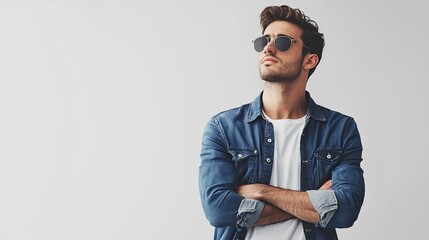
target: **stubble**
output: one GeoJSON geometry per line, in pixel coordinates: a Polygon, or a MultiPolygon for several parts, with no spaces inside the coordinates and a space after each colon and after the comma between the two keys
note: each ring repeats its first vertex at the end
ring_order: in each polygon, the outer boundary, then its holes
{"type": "Polygon", "coordinates": [[[281,67],[269,66],[265,66],[260,65],[259,70],[261,79],[262,79],[268,82],[279,83],[291,83],[295,81],[301,73],[302,69],[303,61],[303,59],[301,59],[297,61],[292,63],[287,63],[289,64],[282,63],[281,67]]]}

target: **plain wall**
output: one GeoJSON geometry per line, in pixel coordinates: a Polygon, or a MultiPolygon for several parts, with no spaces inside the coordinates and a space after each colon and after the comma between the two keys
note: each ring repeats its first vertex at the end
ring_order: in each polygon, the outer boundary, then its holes
{"type": "Polygon", "coordinates": [[[258,54],[254,52],[251,40],[261,35],[258,16],[265,6],[287,4],[301,9],[319,24],[327,40],[322,61],[309,81],[308,89],[317,103],[352,116],[357,120],[364,147],[364,168],[367,187],[365,200],[359,219],[352,228],[339,230],[340,239],[422,239],[426,234],[429,196],[427,192],[429,162],[427,158],[429,128],[427,63],[429,51],[427,1],[316,1],[138,1],[124,0],[28,1],[0,1],[0,240],[149,239],[211,239],[214,231],[205,218],[200,204],[197,181],[201,135],[206,122],[216,113],[251,101],[263,90],[257,67],[258,54]]]}

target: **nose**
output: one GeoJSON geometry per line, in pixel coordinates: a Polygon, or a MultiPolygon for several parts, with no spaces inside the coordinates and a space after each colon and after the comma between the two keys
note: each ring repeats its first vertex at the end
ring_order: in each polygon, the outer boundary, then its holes
{"type": "Polygon", "coordinates": [[[267,53],[271,54],[275,53],[276,49],[274,45],[274,39],[271,38],[267,44],[264,48],[263,50],[264,54],[269,54],[267,53]]]}

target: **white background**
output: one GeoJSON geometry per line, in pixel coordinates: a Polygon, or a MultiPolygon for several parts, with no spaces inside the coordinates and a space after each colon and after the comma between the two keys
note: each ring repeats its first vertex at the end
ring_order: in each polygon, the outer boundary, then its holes
{"type": "Polygon", "coordinates": [[[251,40],[260,35],[259,14],[265,6],[285,4],[300,8],[318,23],[326,38],[326,46],[321,64],[309,81],[308,89],[317,103],[353,116],[358,123],[364,146],[364,168],[367,187],[366,198],[359,219],[351,229],[339,230],[340,239],[421,239],[427,236],[428,194],[428,99],[428,22],[426,1],[316,1],[133,1],[129,0],[29,1],[0,1],[0,240],[149,239],[212,239],[213,229],[205,219],[199,199],[197,180],[201,134],[208,119],[217,112],[252,101],[261,91],[263,83],[259,78],[257,67],[258,54],[254,52],[251,40]]]}

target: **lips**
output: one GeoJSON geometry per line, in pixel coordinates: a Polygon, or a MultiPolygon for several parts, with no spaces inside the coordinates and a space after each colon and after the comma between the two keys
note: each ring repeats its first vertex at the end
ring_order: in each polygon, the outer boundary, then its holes
{"type": "Polygon", "coordinates": [[[266,63],[277,63],[278,62],[275,58],[271,57],[265,57],[262,62],[263,64],[266,63]]]}

